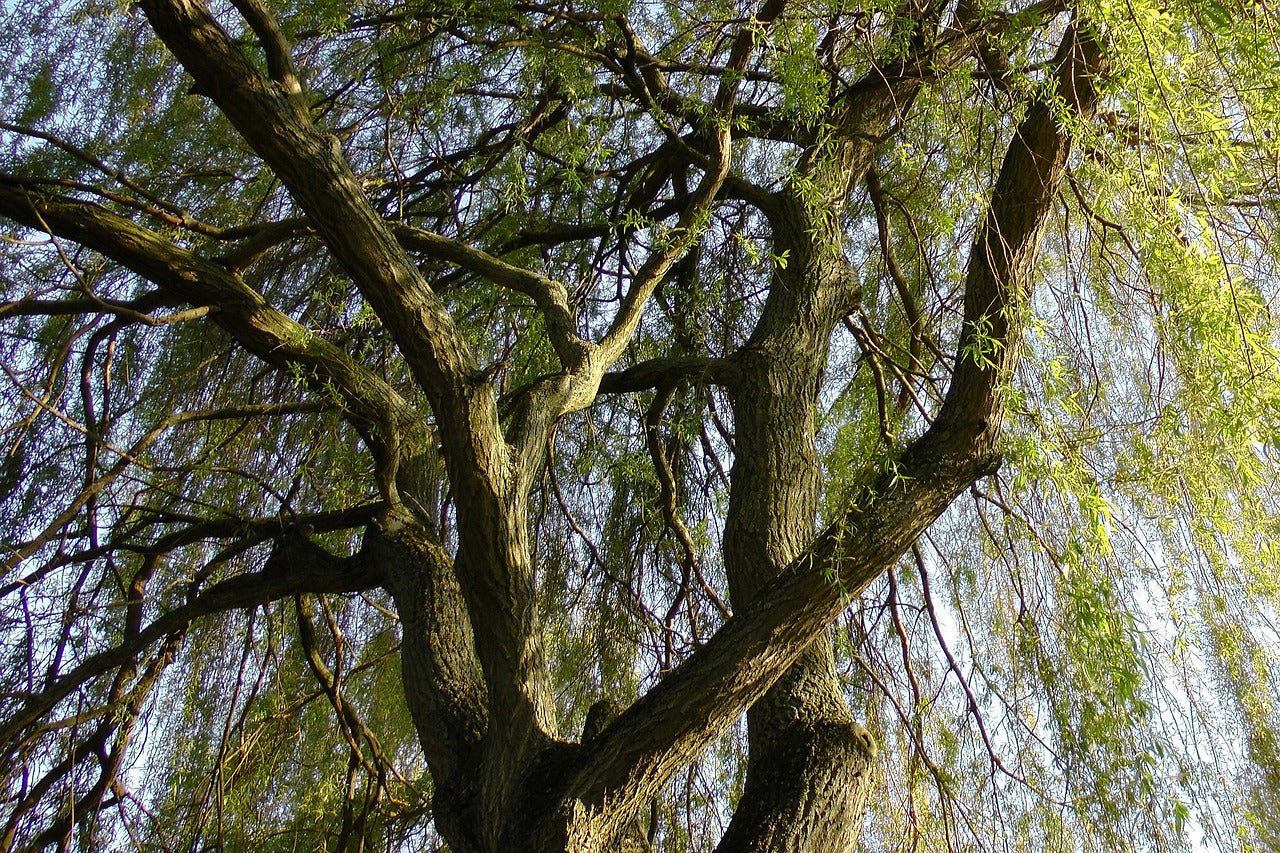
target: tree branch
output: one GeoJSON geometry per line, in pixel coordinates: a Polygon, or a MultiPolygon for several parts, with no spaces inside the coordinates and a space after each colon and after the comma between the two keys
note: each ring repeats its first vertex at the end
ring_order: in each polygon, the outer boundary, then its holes
{"type": "Polygon", "coordinates": [[[552,345],[566,370],[572,370],[580,366],[587,343],[577,335],[568,300],[568,292],[562,283],[504,261],[466,243],[425,230],[402,224],[395,224],[394,233],[401,245],[440,260],[448,261],[502,286],[530,297],[542,312],[552,345]]]}
{"type": "Polygon", "coordinates": [[[29,191],[15,178],[0,180],[0,214],[31,228],[79,243],[111,258],[161,288],[170,297],[210,310],[210,317],[249,350],[271,365],[301,367],[312,379],[313,389],[341,404],[374,451],[389,478],[394,471],[402,431],[419,429],[420,419],[396,391],[341,350],[272,307],[235,274],[180,247],[128,219],[90,202],[29,191]]]}
{"type": "Polygon", "coordinates": [[[786,5],[785,0],[767,0],[747,25],[741,27],[735,39],[725,73],[722,77],[711,107],[712,116],[707,129],[711,153],[705,164],[703,177],[690,196],[689,202],[676,224],[663,238],[665,245],[650,256],[637,272],[610,328],[600,342],[602,370],[616,361],[634,333],[647,301],[667,271],[700,237],[705,218],[728,175],[731,163],[731,120],[742,72],[769,24],[781,14],[786,5]]]}
{"type": "Polygon", "coordinates": [[[0,742],[7,753],[16,747],[22,732],[83,684],[96,677],[126,664],[144,649],[166,636],[183,631],[197,618],[230,610],[251,608],[279,599],[302,594],[347,593],[367,590],[381,585],[386,581],[381,566],[360,554],[340,559],[296,534],[284,537],[260,571],[235,576],[219,582],[199,594],[190,602],[164,614],[118,645],[88,657],[39,694],[29,697],[22,707],[0,726],[0,742]]]}
{"type": "MultiPolygon", "coordinates": [[[[317,129],[304,103],[258,72],[199,0],[141,0],[151,27],[235,128],[285,186],[391,334],[414,379],[426,395],[436,417],[445,463],[456,500],[460,535],[459,555],[467,570],[459,575],[476,631],[476,642],[495,712],[506,724],[495,733],[494,749],[520,755],[541,730],[554,730],[552,702],[536,615],[532,562],[522,524],[510,499],[520,484],[515,461],[504,439],[491,382],[479,372],[475,356],[444,305],[367,198],[337,139],[317,129]]],[[[547,397],[548,405],[559,404],[570,397],[547,397]]],[[[406,647],[422,638],[406,635],[406,647]]]]}
{"type": "Polygon", "coordinates": [[[292,60],[289,45],[277,22],[268,9],[257,0],[231,0],[232,4],[241,14],[257,38],[264,52],[269,76],[283,87],[290,95],[301,95],[301,89],[292,60]]]}
{"type": "Polygon", "coordinates": [[[601,380],[599,393],[615,394],[647,390],[671,383],[688,382],[698,385],[709,384],[730,388],[737,382],[739,369],[733,360],[698,356],[679,356],[648,359],[623,370],[606,373],[601,380]]]}
{"type": "MultiPolygon", "coordinates": [[[[236,44],[198,0],[143,0],[141,5],[156,33],[195,80],[200,92],[211,98],[249,145],[260,155],[305,211],[314,228],[349,273],[393,336],[443,424],[455,417],[464,421],[476,403],[471,400],[475,360],[446,310],[368,200],[335,138],[321,132],[313,123],[305,105],[258,72],[243,55],[236,44]]],[[[454,440],[453,430],[444,429],[446,443],[454,440]]]]}

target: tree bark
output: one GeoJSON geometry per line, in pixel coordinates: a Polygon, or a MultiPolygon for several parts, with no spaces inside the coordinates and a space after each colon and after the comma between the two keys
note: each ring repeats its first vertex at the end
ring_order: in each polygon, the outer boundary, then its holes
{"type": "MultiPolygon", "coordinates": [[[[812,541],[822,482],[815,443],[818,396],[828,356],[830,332],[838,314],[850,311],[857,297],[842,251],[843,238],[829,211],[815,211],[787,192],[771,216],[775,253],[789,260],[775,271],[769,297],[754,334],[734,359],[741,375],[734,394],[735,455],[724,541],[725,560],[733,606],[742,607],[798,557],[812,541]]],[[[855,840],[871,779],[870,760],[875,750],[869,734],[855,722],[842,694],[829,636],[822,632],[748,713],[748,768],[744,793],[716,852],[844,850],[855,840]]]]}
{"type": "MultiPolygon", "coordinates": [[[[790,259],[775,275],[766,306],[753,336],[735,360],[740,371],[734,405],[736,452],[724,545],[726,564],[735,608],[754,597],[764,582],[780,574],[810,540],[820,485],[814,438],[817,395],[828,353],[829,322],[853,309],[857,294],[850,292],[839,228],[827,219],[840,203],[809,215],[800,201],[785,195],[771,217],[775,254],[790,259]]],[[[874,739],[852,719],[835,673],[830,638],[821,634],[748,713],[749,761],[744,793],[716,853],[842,851],[854,849],[873,778],[874,739]]],[[[1034,103],[1010,144],[986,219],[973,248],[966,290],[966,332],[956,360],[960,366],[937,423],[975,418],[987,440],[998,430],[1001,413],[997,387],[1014,363],[1021,327],[1014,307],[1030,285],[1041,231],[1066,163],[1070,137],[1044,98],[1034,103]],[[985,364],[966,354],[977,332],[994,335],[1004,349],[985,364]]],[[[1064,37],[1057,58],[1056,91],[1080,119],[1091,117],[1096,96],[1092,80],[1103,60],[1097,44],[1072,28],[1064,37]]],[[[836,176],[827,195],[834,197],[867,172],[871,151],[863,141],[839,147],[827,163],[836,176]]],[[[872,101],[855,109],[859,122],[886,123],[891,116],[875,112],[872,101]]],[[[815,165],[823,162],[817,152],[806,156],[815,165]]]]}

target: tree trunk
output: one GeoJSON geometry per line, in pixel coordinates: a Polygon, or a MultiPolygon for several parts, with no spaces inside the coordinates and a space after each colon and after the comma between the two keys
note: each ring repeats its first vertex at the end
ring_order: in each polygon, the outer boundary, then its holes
{"type": "MultiPolygon", "coordinates": [[[[753,336],[736,359],[743,374],[734,398],[736,451],[724,545],[733,605],[743,606],[790,563],[812,542],[821,481],[815,442],[817,399],[829,351],[829,331],[835,317],[852,308],[851,276],[839,249],[842,240],[827,216],[814,215],[790,194],[780,197],[780,209],[774,214],[775,253],[788,258],[787,265],[776,270],[768,301],[753,336]]],[[[875,750],[873,738],[852,717],[836,674],[830,637],[824,632],[748,713],[749,760],[744,793],[717,853],[749,851],[843,851],[853,847],[872,780],[870,769],[875,750]]]]}
{"type": "Polygon", "coordinates": [[[838,689],[829,642],[825,638],[817,641],[748,714],[750,758],[745,788],[728,829],[717,848],[718,853],[745,851],[773,851],[791,853],[852,850],[856,841],[866,802],[874,783],[871,765],[877,750],[870,734],[854,720],[838,689]]]}

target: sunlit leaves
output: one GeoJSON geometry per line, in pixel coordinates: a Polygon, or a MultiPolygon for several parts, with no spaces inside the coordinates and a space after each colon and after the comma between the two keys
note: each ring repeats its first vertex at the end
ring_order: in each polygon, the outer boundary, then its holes
{"type": "MultiPolygon", "coordinates": [[[[964,675],[980,702],[1005,768],[1050,799],[1064,797],[1087,823],[1063,834],[1041,816],[1033,821],[1045,831],[1027,846],[1089,850],[1085,836],[1115,832],[1105,848],[1198,842],[1265,850],[1274,838],[1274,804],[1261,794],[1232,799],[1236,778],[1266,779],[1268,737],[1277,717],[1270,649],[1275,648],[1275,420],[1280,413],[1274,263],[1268,240],[1274,208],[1274,34],[1265,16],[1237,3],[1174,10],[1167,4],[1099,4],[1092,11],[1112,43],[1109,111],[1096,131],[1085,129],[1060,221],[1048,237],[1022,366],[1008,393],[1005,465],[998,483],[980,485],[972,513],[941,527],[929,556],[949,571],[933,584],[952,590],[943,632],[963,669],[940,677],[920,648],[930,632],[911,629],[910,608],[902,612],[910,641],[889,641],[879,666],[901,659],[917,679],[896,678],[898,709],[927,707],[926,720],[979,736],[955,679],[964,675]],[[1216,695],[1251,696],[1243,716],[1216,695]],[[906,703],[917,692],[952,696],[952,702],[906,703]],[[1228,659],[1229,687],[1212,673],[1228,659]],[[1214,639],[1229,623],[1235,644],[1214,639]],[[1053,767],[1070,782],[1056,790],[1053,767]],[[978,529],[981,547],[961,531],[978,529]],[[1242,692],[1244,682],[1269,686],[1242,692]]],[[[920,760],[893,764],[922,782],[912,795],[951,801],[950,782],[923,764],[921,741],[949,754],[943,737],[922,723],[917,737],[896,744],[920,760]]],[[[991,162],[932,154],[908,133],[900,150],[933,170],[991,162]]],[[[958,804],[951,807],[956,823],[921,830],[982,837],[981,825],[958,804]]],[[[1042,807],[1010,798],[997,808],[1029,819],[1042,807]]],[[[975,153],[986,143],[963,123],[956,134],[975,153]]],[[[911,600],[910,585],[900,582],[897,596],[911,600]]]]}

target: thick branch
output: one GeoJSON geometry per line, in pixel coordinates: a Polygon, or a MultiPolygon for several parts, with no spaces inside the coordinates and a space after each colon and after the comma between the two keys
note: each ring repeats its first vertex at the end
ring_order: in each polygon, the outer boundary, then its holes
{"type": "Polygon", "coordinates": [[[338,141],[316,128],[303,102],[257,71],[199,0],[143,0],[141,5],[156,33],[246,141],[259,154],[305,212],[321,238],[345,268],[390,333],[413,376],[426,395],[435,413],[448,474],[457,500],[461,559],[468,571],[459,575],[471,612],[485,617],[472,620],[495,714],[508,723],[497,734],[497,751],[512,741],[511,752],[520,753],[540,729],[555,729],[534,603],[533,570],[522,519],[516,517],[517,481],[514,460],[505,443],[490,382],[479,373],[475,357],[443,304],[364,193],[338,141]]]}
{"type": "Polygon", "coordinates": [[[666,384],[684,382],[732,387],[738,380],[738,367],[732,360],[697,356],[679,356],[649,359],[620,371],[605,373],[600,384],[600,393],[616,394],[652,389],[666,384]]]}
{"type": "Polygon", "coordinates": [[[323,393],[335,395],[385,464],[393,464],[400,430],[419,420],[396,391],[341,350],[273,308],[235,274],[176,245],[149,230],[98,205],[60,196],[47,196],[28,191],[13,179],[0,182],[0,214],[31,228],[79,243],[111,258],[161,288],[169,297],[211,310],[212,319],[249,350],[270,364],[300,366],[317,381],[312,384],[323,393]]]}
{"type": "Polygon", "coordinates": [[[255,69],[201,3],[190,0],[146,0],[141,4],[157,34],[193,77],[200,92],[211,98],[244,138],[267,163],[306,212],[315,229],[353,277],[399,345],[414,374],[430,396],[437,413],[449,410],[449,403],[468,396],[475,361],[449,315],[384,222],[369,203],[336,140],[314,126],[304,104],[255,69]]]}
{"type": "Polygon", "coordinates": [[[1002,165],[988,210],[976,238],[966,276],[963,328],[951,386],[934,427],[958,426],[978,418],[994,425],[1001,416],[999,389],[1016,362],[1018,341],[1028,308],[1027,295],[1045,221],[1065,173],[1071,134],[1062,124],[1092,119],[1097,102],[1096,78],[1106,65],[1102,47],[1076,23],[1065,35],[1054,60],[1056,99],[1036,100],[1016,130],[1002,165]]]}
{"type": "Polygon", "coordinates": [[[264,52],[270,77],[284,88],[286,92],[295,95],[301,94],[301,89],[291,57],[291,48],[277,22],[268,9],[257,0],[231,0],[232,4],[242,15],[257,38],[264,52]]]}

